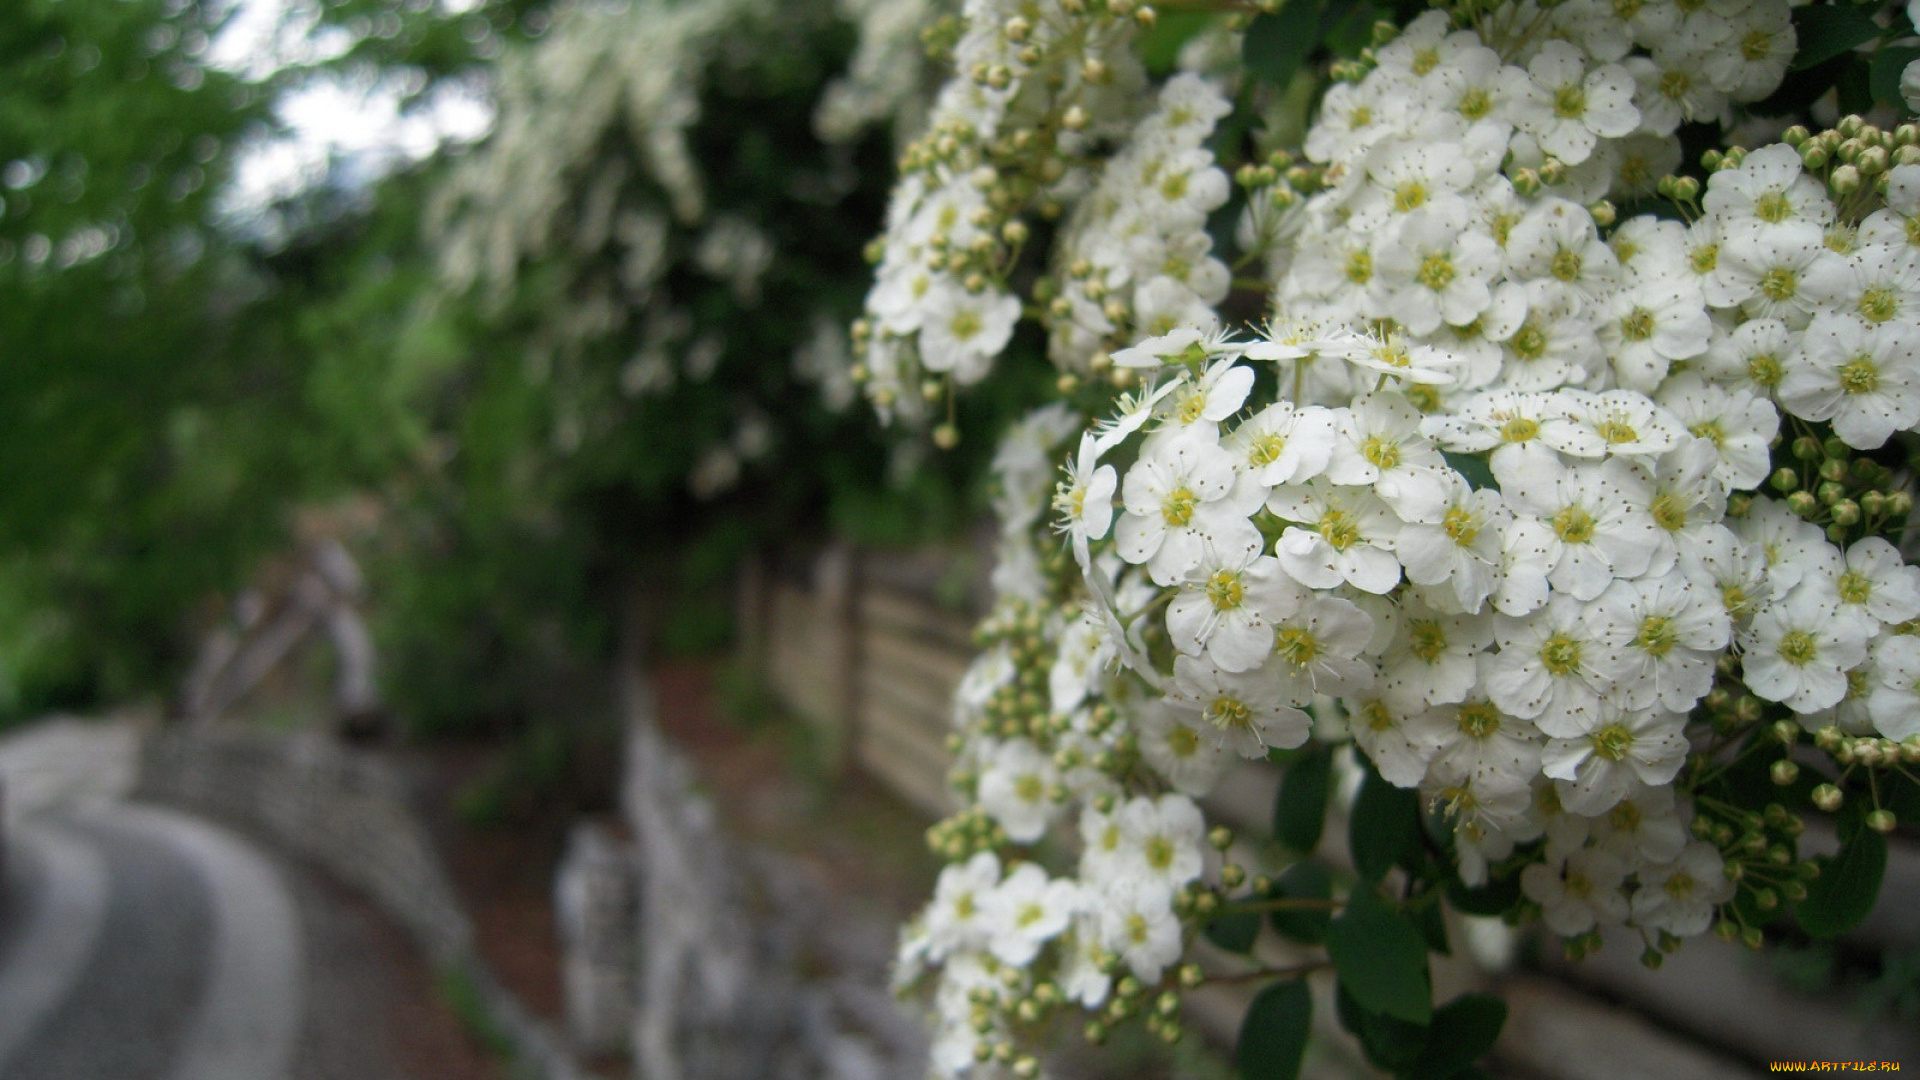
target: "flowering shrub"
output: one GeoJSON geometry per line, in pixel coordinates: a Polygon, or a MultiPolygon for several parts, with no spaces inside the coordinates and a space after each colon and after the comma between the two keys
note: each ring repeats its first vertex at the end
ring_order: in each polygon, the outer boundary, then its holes
{"type": "Polygon", "coordinates": [[[1902,554],[1920,409],[1920,128],[1881,128],[1848,111],[1899,108],[1914,26],[1905,12],[1750,3],[1456,3],[1374,31],[1355,59],[1335,61],[1301,146],[1277,145],[1313,83],[1310,49],[1337,49],[1354,27],[1302,0],[1203,30],[1181,50],[1181,71],[1156,85],[1134,47],[1157,13],[1124,0],[969,0],[927,134],[906,152],[857,343],[865,393],[882,414],[929,420],[927,406],[993,376],[1024,315],[1042,324],[1060,395],[1005,435],[997,462],[1001,548],[996,605],[955,702],[957,785],[971,805],[931,833],[949,867],[901,946],[899,979],[929,996],[942,1075],[1036,1075],[1046,1034],[1073,1015],[1093,1040],[1130,1019],[1177,1038],[1182,991],[1213,980],[1262,981],[1239,1052],[1247,1075],[1295,1075],[1312,1005],[1300,977],[1330,966],[1344,1023],[1378,1066],[1401,1075],[1468,1076],[1505,1016],[1494,998],[1432,1002],[1425,953],[1446,941],[1440,906],[1544,923],[1574,955],[1635,935],[1649,964],[1708,930],[1756,945],[1778,920],[1827,937],[1863,919],[1877,892],[1888,832],[1920,810],[1920,572],[1902,554]],[[1349,808],[1353,872],[1337,880],[1307,860],[1265,871],[1197,802],[1240,759],[1284,761],[1276,837],[1302,858],[1319,845],[1331,791],[1349,808]],[[1840,855],[1803,860],[1796,839],[1811,811],[1839,815],[1840,855]],[[1259,960],[1203,968],[1189,949],[1200,935],[1259,960]]]}

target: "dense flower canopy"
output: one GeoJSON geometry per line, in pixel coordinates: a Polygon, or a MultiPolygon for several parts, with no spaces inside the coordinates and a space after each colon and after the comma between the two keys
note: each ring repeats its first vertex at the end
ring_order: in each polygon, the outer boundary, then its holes
{"type": "MultiPolygon", "coordinates": [[[[1361,787],[1411,789],[1437,832],[1438,858],[1406,864],[1408,905],[1426,892],[1514,889],[1506,913],[1538,916],[1578,953],[1610,928],[1639,934],[1652,960],[1708,929],[1755,940],[1758,913],[1809,895],[1785,810],[1727,801],[1727,770],[1757,754],[1776,785],[1833,810],[1842,787],[1799,775],[1797,742],[1886,769],[1920,758],[1914,703],[1920,576],[1899,548],[1911,504],[1904,443],[1920,425],[1920,133],[1847,119],[1818,134],[1742,112],[1777,91],[1799,45],[1789,3],[1459,4],[1378,33],[1360,63],[1338,63],[1302,145],[1228,172],[1254,92],[1230,31],[1188,43],[1180,70],[1156,86],[1134,57],[1132,5],[972,0],[928,134],[907,153],[857,343],[866,395],[884,415],[923,418],[927,404],[992,376],[1008,356],[1027,288],[1064,396],[1008,435],[998,463],[1001,558],[986,645],[955,700],[960,789],[974,804],[933,832],[952,864],[901,948],[902,983],[929,985],[942,1074],[1033,1073],[1038,1036],[1066,1001],[1092,1011],[1095,1033],[1145,1009],[1162,1033],[1177,1032],[1177,990],[1205,979],[1184,946],[1221,913],[1343,903],[1274,893],[1198,803],[1237,759],[1308,760],[1330,748],[1361,787]],[[1034,217],[1046,222],[1047,269],[1028,287],[1016,272],[1034,217]],[[1683,138],[1724,133],[1698,177],[1683,175],[1683,138]]],[[[1362,866],[1342,919],[1380,877],[1362,866]]]]}

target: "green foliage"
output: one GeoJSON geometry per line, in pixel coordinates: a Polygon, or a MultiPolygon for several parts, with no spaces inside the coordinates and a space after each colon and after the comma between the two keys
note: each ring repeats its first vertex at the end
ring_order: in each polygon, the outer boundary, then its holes
{"type": "Polygon", "coordinates": [[[1330,788],[1332,748],[1322,745],[1315,745],[1292,762],[1285,774],[1276,798],[1273,822],[1274,838],[1298,854],[1309,854],[1318,847],[1324,826],[1330,788]]]}
{"type": "MultiPolygon", "coordinates": [[[[1302,861],[1292,866],[1274,881],[1273,896],[1280,898],[1318,902],[1329,901],[1332,895],[1332,881],[1330,873],[1317,863],[1302,861]]],[[[1319,944],[1325,940],[1332,917],[1330,908],[1307,907],[1297,910],[1276,910],[1270,913],[1269,920],[1274,930],[1282,936],[1303,944],[1319,944]]]]}
{"type": "Polygon", "coordinates": [[[1427,946],[1420,929],[1377,897],[1369,888],[1361,887],[1349,895],[1344,910],[1332,921],[1325,946],[1342,985],[1362,1009],[1423,1027],[1432,1019],[1433,1010],[1427,976],[1427,946]]]}
{"type": "Polygon", "coordinates": [[[1820,875],[1807,885],[1807,896],[1794,907],[1799,925],[1815,938],[1832,938],[1860,924],[1871,911],[1878,897],[1887,862],[1887,842],[1884,836],[1864,826],[1861,812],[1849,810],[1842,818],[1841,837],[1843,846],[1837,855],[1813,860],[1820,868],[1820,875]]]}
{"type": "Polygon", "coordinates": [[[1311,1030],[1312,998],[1304,979],[1292,979],[1268,984],[1256,996],[1243,1019],[1235,1051],[1235,1061],[1239,1075],[1245,1080],[1294,1080],[1298,1077],[1311,1030]]]}
{"type": "Polygon", "coordinates": [[[1420,812],[1417,792],[1396,787],[1384,780],[1368,763],[1351,812],[1349,838],[1352,856],[1363,881],[1378,882],[1392,866],[1416,853],[1420,835],[1420,812]]]}

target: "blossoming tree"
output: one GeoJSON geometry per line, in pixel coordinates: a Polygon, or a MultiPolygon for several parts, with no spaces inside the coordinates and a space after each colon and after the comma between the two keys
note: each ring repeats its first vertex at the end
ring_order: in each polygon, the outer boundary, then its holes
{"type": "Polygon", "coordinates": [[[1574,955],[1636,937],[1649,965],[1703,932],[1758,945],[1776,923],[1831,937],[1861,920],[1877,896],[1888,834],[1920,813],[1920,574],[1903,552],[1920,407],[1920,127],[1913,126],[1914,11],[1706,0],[1471,0],[1390,10],[1336,3],[1142,5],[1135,0],[970,0],[929,34],[955,67],[903,159],[856,344],[863,391],[879,413],[955,443],[954,399],[1045,352],[1058,391],[999,444],[997,599],[954,705],[957,788],[968,806],[930,834],[949,865],[900,946],[899,981],[926,994],[942,1076],[1036,1076],[1049,1033],[1071,1024],[1096,1042],[1124,1022],[1178,1038],[1183,991],[1218,980],[1259,983],[1237,1051],[1246,1076],[1296,1076],[1313,1006],[1303,977],[1331,968],[1340,1018],[1375,1064],[1399,1076],[1472,1076],[1505,1017],[1496,997],[1432,1000],[1427,952],[1446,943],[1444,909],[1544,923],[1574,955]],[[1284,762],[1275,836],[1299,861],[1270,862],[1200,808],[1226,767],[1247,758],[1284,762]],[[1334,875],[1311,861],[1333,801],[1349,818],[1351,869],[1334,875]],[[1806,859],[1797,842],[1809,814],[1837,819],[1839,854],[1806,859]],[[1201,936],[1248,961],[1201,966],[1191,950],[1201,936]]]}

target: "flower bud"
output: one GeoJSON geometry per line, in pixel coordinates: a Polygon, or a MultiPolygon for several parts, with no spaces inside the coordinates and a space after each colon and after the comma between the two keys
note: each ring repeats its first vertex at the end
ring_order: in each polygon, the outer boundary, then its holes
{"type": "Polygon", "coordinates": [[[1831,518],[1834,523],[1843,526],[1851,526],[1859,522],[1861,515],[1861,507],[1851,499],[1843,499],[1831,507],[1831,518]]]}
{"type": "Polygon", "coordinates": [[[1888,151],[1882,146],[1870,146],[1861,151],[1855,164],[1864,176],[1877,176],[1886,172],[1889,166],[1890,158],[1888,151]]]}
{"type": "Polygon", "coordinates": [[[1843,484],[1837,481],[1829,480],[1820,483],[1815,492],[1819,502],[1823,505],[1830,507],[1842,500],[1846,494],[1846,490],[1843,484]]]}
{"type": "Polygon", "coordinates": [[[1803,164],[1807,170],[1817,172],[1824,169],[1829,162],[1830,155],[1824,146],[1817,141],[1809,140],[1799,148],[1803,164]]]}
{"type": "Polygon", "coordinates": [[[1904,490],[1896,490],[1888,493],[1886,500],[1886,510],[1888,514],[1897,517],[1902,517],[1906,515],[1912,510],[1913,498],[1911,494],[1904,490]]]}
{"type": "Polygon", "coordinates": [[[938,426],[932,431],[932,440],[935,446],[944,451],[949,451],[955,448],[960,440],[960,436],[957,426],[951,423],[946,423],[938,426]]]}
{"type": "Polygon", "coordinates": [[[1773,783],[1779,786],[1789,786],[1797,780],[1799,773],[1799,766],[1793,761],[1786,759],[1781,759],[1774,762],[1770,768],[1770,775],[1773,783]]]}
{"type": "Polygon", "coordinates": [[[1750,926],[1743,929],[1741,936],[1741,942],[1748,949],[1757,951],[1763,947],[1765,942],[1764,934],[1761,928],[1757,926],[1750,926]]]}
{"type": "Polygon", "coordinates": [[[1862,182],[1860,170],[1852,164],[1844,164],[1832,170],[1829,179],[1829,187],[1834,195],[1842,198],[1853,195],[1859,190],[1862,182]]]}
{"type": "Polygon", "coordinates": [[[1844,480],[1847,474],[1847,462],[1840,457],[1830,457],[1820,463],[1817,472],[1824,481],[1839,482],[1844,480]]]}
{"type": "Polygon", "coordinates": [[[1836,812],[1841,806],[1844,800],[1843,792],[1836,786],[1830,783],[1823,783],[1815,788],[1811,794],[1811,799],[1815,806],[1824,812],[1831,813],[1836,812]]]}
{"type": "Polygon", "coordinates": [[[1898,825],[1894,812],[1888,809],[1883,808],[1871,812],[1866,816],[1865,823],[1868,828],[1883,835],[1892,833],[1898,825]]]}
{"type": "Polygon", "coordinates": [[[1800,479],[1798,471],[1790,467],[1783,466],[1770,475],[1769,482],[1774,489],[1783,493],[1792,493],[1800,488],[1800,479]]]}

